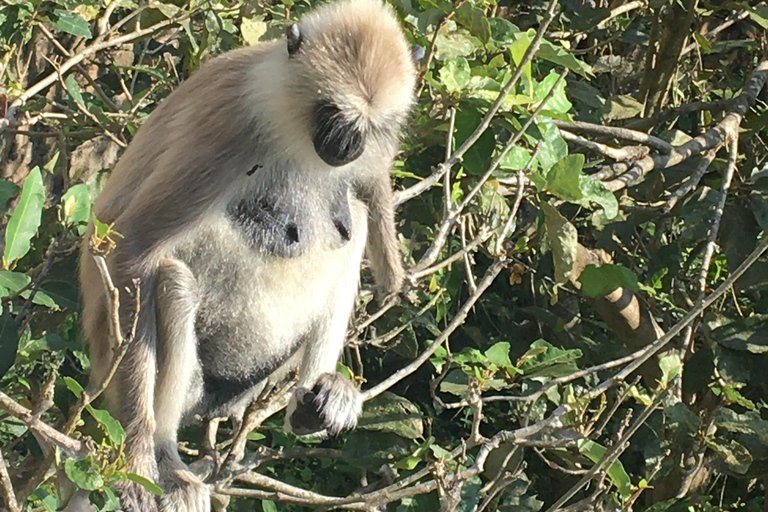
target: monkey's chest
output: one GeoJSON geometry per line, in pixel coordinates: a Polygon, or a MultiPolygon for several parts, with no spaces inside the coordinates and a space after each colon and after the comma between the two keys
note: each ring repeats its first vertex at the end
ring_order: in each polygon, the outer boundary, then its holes
{"type": "Polygon", "coordinates": [[[285,258],[294,258],[305,254],[310,247],[322,247],[328,249],[340,248],[351,239],[351,219],[349,197],[349,184],[342,182],[325,189],[302,189],[300,186],[287,191],[285,186],[271,186],[230,204],[227,209],[227,215],[231,221],[245,236],[252,248],[264,253],[285,258]]]}

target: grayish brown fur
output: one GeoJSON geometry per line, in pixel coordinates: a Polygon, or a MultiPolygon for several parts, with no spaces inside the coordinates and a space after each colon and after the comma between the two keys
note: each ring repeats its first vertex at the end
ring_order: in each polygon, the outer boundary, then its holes
{"type": "MultiPolygon", "coordinates": [[[[299,396],[312,396],[323,426],[333,433],[355,426],[361,406],[358,389],[334,372],[358,286],[360,261],[366,248],[377,282],[388,294],[400,290],[403,274],[395,229],[389,169],[398,147],[398,132],[413,102],[415,72],[410,49],[390,8],[375,0],[345,0],[317,8],[300,22],[298,51],[289,55],[285,39],[233,51],[211,60],[167,98],[145,122],[118,163],[93,209],[98,218],[124,235],[108,258],[110,272],[121,290],[135,278],[141,279],[142,301],[136,339],[106,394],[111,408],[127,428],[128,469],[159,482],[166,492],[159,501],[161,511],[199,511],[210,509],[207,487],[182,463],[176,450],[176,429],[194,415],[240,414],[272,373],[294,360],[299,363],[299,396]],[[320,156],[320,148],[343,155],[342,148],[313,139],[314,110],[320,101],[331,102],[337,116],[322,119],[366,137],[361,156],[335,168],[320,156]]],[[[105,296],[96,268],[84,242],[81,258],[81,278],[84,301],[83,326],[92,351],[93,379],[101,379],[112,358],[105,296]]],[[[120,489],[125,509],[140,512],[155,510],[156,502],[144,488],[128,482],[120,489]]],[[[298,404],[292,402],[287,413],[288,424],[298,404]]]]}

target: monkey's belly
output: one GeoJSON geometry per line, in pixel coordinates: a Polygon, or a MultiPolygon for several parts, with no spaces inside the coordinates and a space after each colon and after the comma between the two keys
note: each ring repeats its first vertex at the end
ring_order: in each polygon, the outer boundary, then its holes
{"type": "Polygon", "coordinates": [[[236,401],[271,374],[306,343],[322,342],[327,333],[331,318],[344,308],[343,314],[351,314],[350,306],[356,290],[366,235],[367,212],[363,204],[355,200],[351,205],[350,242],[334,250],[321,241],[311,243],[303,255],[286,258],[255,250],[235,224],[223,214],[200,230],[200,236],[177,252],[177,256],[188,265],[198,281],[201,301],[195,324],[202,375],[201,403],[197,404],[196,413],[215,410],[221,413],[221,407],[236,401]]]}

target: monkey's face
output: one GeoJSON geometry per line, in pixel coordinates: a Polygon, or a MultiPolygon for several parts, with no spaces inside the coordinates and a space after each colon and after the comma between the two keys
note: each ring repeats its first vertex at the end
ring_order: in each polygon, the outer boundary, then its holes
{"type": "Polygon", "coordinates": [[[399,130],[413,103],[416,76],[415,53],[407,42],[392,9],[378,0],[341,0],[318,8],[303,19],[299,25],[290,25],[286,34],[288,59],[292,67],[301,78],[297,100],[306,105],[310,136],[316,154],[327,164],[333,167],[343,166],[357,160],[369,148],[378,148],[390,154],[396,146],[399,130]]]}
{"type": "Polygon", "coordinates": [[[346,119],[339,107],[330,100],[324,99],[318,101],[313,109],[311,121],[313,125],[312,140],[316,152],[321,159],[329,165],[335,167],[347,164],[355,160],[362,154],[365,147],[366,133],[353,121],[346,119]]]}

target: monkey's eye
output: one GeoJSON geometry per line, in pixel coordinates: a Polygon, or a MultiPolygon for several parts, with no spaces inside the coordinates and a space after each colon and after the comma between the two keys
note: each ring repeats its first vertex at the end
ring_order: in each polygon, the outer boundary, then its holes
{"type": "Polygon", "coordinates": [[[424,48],[420,45],[414,44],[411,49],[413,59],[416,64],[421,63],[422,59],[424,58],[426,53],[424,48]]]}
{"type": "Polygon", "coordinates": [[[355,125],[355,123],[344,118],[338,106],[329,101],[324,100],[318,103],[313,112],[314,130],[312,137],[314,147],[316,152],[327,164],[335,167],[344,165],[357,159],[363,153],[365,142],[365,136],[355,125]]]}
{"type": "Polygon", "coordinates": [[[294,23],[288,26],[286,30],[287,49],[289,56],[294,55],[300,48],[302,41],[302,35],[300,29],[298,25],[294,23]]]}

